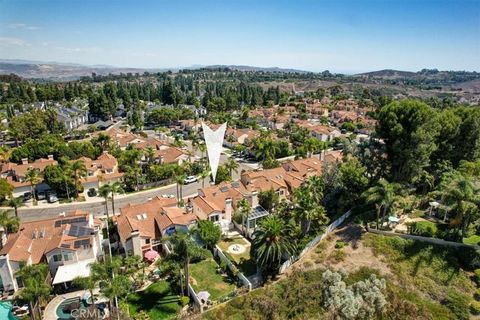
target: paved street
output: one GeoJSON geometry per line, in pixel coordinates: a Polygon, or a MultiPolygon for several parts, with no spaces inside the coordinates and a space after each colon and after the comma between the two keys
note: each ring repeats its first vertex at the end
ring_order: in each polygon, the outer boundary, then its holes
{"type": "MultiPolygon", "coordinates": [[[[91,212],[96,216],[101,216],[105,214],[105,201],[101,197],[84,202],[79,202],[63,204],[42,204],[36,207],[27,207],[19,208],[19,216],[22,221],[29,221],[43,219],[54,217],[64,212],[67,213],[79,209],[91,212]]],[[[120,209],[130,203],[142,203],[148,201],[148,199],[165,194],[177,195],[176,188],[176,184],[130,194],[120,195],[115,196],[115,210],[118,214],[120,209]]],[[[199,188],[202,188],[202,181],[189,184],[183,186],[183,198],[186,199],[196,195],[199,188]]],[[[233,173],[234,180],[239,179],[242,170],[251,170],[256,166],[253,164],[239,163],[238,172],[233,173]]],[[[220,163],[225,163],[229,157],[226,154],[221,155],[220,163]]],[[[204,183],[205,187],[209,185],[209,179],[207,178],[204,183]]],[[[111,201],[109,201],[109,213],[112,213],[111,201]]]]}

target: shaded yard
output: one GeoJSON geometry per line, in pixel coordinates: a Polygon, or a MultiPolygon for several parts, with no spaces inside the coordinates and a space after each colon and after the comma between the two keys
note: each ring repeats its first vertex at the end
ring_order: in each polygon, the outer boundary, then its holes
{"type": "Polygon", "coordinates": [[[172,292],[169,283],[165,281],[160,281],[151,285],[146,289],[140,292],[135,293],[129,296],[128,300],[127,300],[131,316],[138,314],[142,310],[146,312],[151,319],[175,319],[181,307],[179,301],[179,297],[172,292]]]}
{"type": "Polygon", "coordinates": [[[208,291],[210,294],[210,300],[214,301],[232,292],[236,289],[236,286],[231,279],[222,275],[217,272],[217,263],[212,259],[210,258],[190,265],[190,282],[192,286],[197,293],[200,291],[208,291]]]}
{"type": "Polygon", "coordinates": [[[251,259],[250,254],[250,243],[244,238],[240,236],[224,239],[219,242],[218,245],[229,259],[233,261],[238,268],[245,276],[249,276],[255,274],[257,270],[256,267],[256,263],[251,259]],[[232,250],[232,245],[240,245],[246,249],[242,252],[237,252],[234,250],[232,250]]]}

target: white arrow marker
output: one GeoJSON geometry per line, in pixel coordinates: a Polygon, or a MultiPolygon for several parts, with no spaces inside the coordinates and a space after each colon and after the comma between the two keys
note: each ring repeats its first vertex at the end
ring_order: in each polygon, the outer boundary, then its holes
{"type": "Polygon", "coordinates": [[[215,182],[218,167],[223,144],[224,136],[226,129],[227,122],[223,124],[215,131],[202,122],[203,133],[207,148],[208,158],[213,180],[215,182]]]}

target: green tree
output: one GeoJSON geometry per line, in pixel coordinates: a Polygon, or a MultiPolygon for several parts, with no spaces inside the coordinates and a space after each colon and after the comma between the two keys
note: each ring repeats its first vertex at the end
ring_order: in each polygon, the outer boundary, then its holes
{"type": "Polygon", "coordinates": [[[373,204],[376,206],[377,214],[376,225],[377,223],[377,229],[379,229],[379,225],[380,211],[382,212],[382,219],[380,225],[382,228],[387,215],[395,202],[399,199],[398,193],[400,192],[401,186],[397,183],[390,183],[386,180],[382,178],[375,185],[371,187],[362,194],[368,204],[373,204]]]}
{"type": "Polygon", "coordinates": [[[72,280],[73,284],[84,290],[88,290],[90,294],[92,301],[91,305],[88,307],[92,310],[95,310],[95,301],[94,290],[97,286],[97,282],[96,282],[94,277],[89,276],[87,277],[77,277],[72,280]]]}
{"type": "Polygon", "coordinates": [[[342,193],[341,200],[342,204],[346,207],[354,206],[360,198],[362,193],[367,189],[368,185],[368,179],[365,167],[359,162],[357,158],[352,158],[340,165],[339,174],[339,181],[342,187],[342,193]]]}
{"type": "Polygon", "coordinates": [[[34,204],[37,204],[37,200],[36,189],[37,184],[41,182],[41,174],[39,169],[35,168],[28,168],[26,173],[25,176],[25,180],[29,182],[30,182],[32,195],[33,195],[34,204]]]}
{"type": "Polygon", "coordinates": [[[78,198],[79,194],[79,190],[82,190],[82,186],[80,180],[82,178],[87,176],[87,170],[84,162],[80,160],[75,160],[77,161],[72,162],[69,167],[73,176],[74,181],[75,185],[76,198],[78,198]]]}
{"type": "Polygon", "coordinates": [[[394,181],[399,182],[411,182],[416,177],[420,175],[423,169],[430,166],[430,160],[432,153],[438,148],[435,142],[438,135],[439,125],[437,121],[437,113],[425,103],[413,100],[403,100],[399,102],[395,101],[382,108],[378,114],[378,125],[376,131],[378,135],[385,142],[386,154],[387,158],[385,160],[389,162],[391,168],[390,172],[394,181]]]}
{"type": "Polygon", "coordinates": [[[7,202],[8,206],[14,209],[15,215],[15,217],[19,218],[18,217],[18,208],[24,205],[22,197],[10,197],[7,202]]]}
{"type": "Polygon", "coordinates": [[[244,198],[239,201],[237,205],[238,205],[239,213],[241,215],[242,221],[242,232],[244,235],[248,235],[248,230],[249,226],[248,219],[251,212],[251,207],[247,200],[244,198]],[[245,226],[247,226],[247,227],[245,231],[245,226]]]}
{"type": "Polygon", "coordinates": [[[99,189],[99,195],[105,199],[105,211],[107,219],[106,223],[106,227],[108,243],[109,256],[111,257],[112,253],[110,241],[110,237],[109,224],[110,220],[108,206],[108,199],[111,193],[112,189],[110,184],[104,184],[106,185],[102,185],[99,189]]]}
{"type": "Polygon", "coordinates": [[[229,170],[230,177],[234,178],[233,177],[233,172],[238,173],[238,170],[239,166],[237,162],[234,158],[230,157],[224,165],[227,170],[229,170]]]}
{"type": "Polygon", "coordinates": [[[271,211],[278,205],[280,196],[279,195],[279,194],[272,189],[266,191],[262,191],[258,194],[260,207],[261,206],[268,211],[271,211]]]}
{"type": "Polygon", "coordinates": [[[200,220],[197,225],[194,232],[198,235],[208,248],[213,249],[220,240],[222,235],[222,232],[219,225],[209,220],[200,220]]]}
{"type": "MultiPolygon", "coordinates": [[[[34,265],[25,265],[18,270],[15,275],[20,278],[24,286],[18,293],[18,296],[23,300],[28,301],[31,315],[36,315],[38,312],[41,316],[41,309],[34,310],[34,306],[39,306],[39,301],[43,299],[47,299],[49,297],[51,290],[51,286],[46,281],[48,273],[48,265],[41,263],[34,265]]],[[[32,317],[35,319],[35,316],[32,317]]]]}
{"type": "Polygon", "coordinates": [[[124,190],[122,184],[118,181],[115,182],[111,184],[110,185],[111,198],[112,208],[112,214],[115,215],[115,195],[124,193],[124,190]]]}
{"type": "Polygon", "coordinates": [[[253,238],[251,246],[251,256],[253,257],[265,274],[270,275],[276,274],[283,260],[283,256],[293,256],[296,251],[296,246],[295,241],[291,236],[291,232],[290,227],[283,222],[278,216],[270,215],[261,221],[259,226],[253,234],[253,238]]]}
{"type": "Polygon", "coordinates": [[[7,198],[11,196],[13,191],[13,186],[4,178],[0,178],[0,202],[2,202],[7,198]]]}
{"type": "Polygon", "coordinates": [[[20,221],[18,217],[14,216],[11,215],[11,211],[9,210],[3,210],[5,211],[0,211],[0,226],[2,226],[4,230],[7,234],[9,233],[13,233],[17,232],[20,224],[20,221]]]}

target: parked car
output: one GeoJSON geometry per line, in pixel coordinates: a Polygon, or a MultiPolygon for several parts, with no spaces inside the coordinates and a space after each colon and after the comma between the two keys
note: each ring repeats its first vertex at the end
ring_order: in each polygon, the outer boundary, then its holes
{"type": "Polygon", "coordinates": [[[161,197],[164,198],[174,198],[175,196],[171,194],[162,194],[161,197]]]}
{"type": "Polygon", "coordinates": [[[45,200],[46,198],[46,193],[45,191],[41,191],[36,193],[37,195],[37,200],[45,200]]]}
{"type": "Polygon", "coordinates": [[[33,196],[31,192],[25,192],[23,195],[23,201],[27,201],[32,199],[33,196]]]}
{"type": "Polygon", "coordinates": [[[93,197],[97,195],[97,192],[95,188],[91,188],[87,191],[87,195],[90,197],[93,197]]]}
{"type": "Polygon", "coordinates": [[[58,201],[59,200],[57,196],[54,194],[49,194],[47,197],[47,202],[50,203],[54,203],[58,201]]]}
{"type": "Polygon", "coordinates": [[[188,176],[184,181],[185,184],[189,184],[195,182],[199,181],[197,180],[199,179],[195,176],[188,176]]]}

